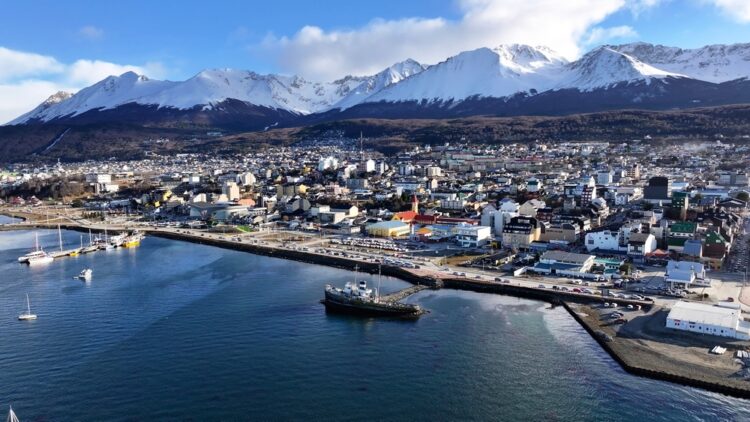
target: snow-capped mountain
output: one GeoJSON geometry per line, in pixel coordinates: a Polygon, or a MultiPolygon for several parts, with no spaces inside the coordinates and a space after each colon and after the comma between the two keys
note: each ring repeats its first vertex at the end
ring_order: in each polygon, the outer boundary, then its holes
{"type": "Polygon", "coordinates": [[[547,48],[514,44],[498,47],[494,49],[482,48],[461,53],[429,68],[419,74],[372,95],[366,102],[390,102],[426,100],[435,102],[446,101],[458,101],[475,96],[500,98],[532,90],[542,91],[553,87],[557,81],[557,75],[568,61],[547,48]]]}
{"type": "Polygon", "coordinates": [[[356,79],[360,83],[340,100],[334,104],[333,108],[346,109],[362,102],[374,94],[381,91],[389,86],[396,84],[409,77],[422,72],[427,67],[411,59],[405,61],[397,63],[382,71],[370,77],[360,78],[352,77],[348,77],[341,81],[342,83],[348,78],[356,79]]]}
{"type": "Polygon", "coordinates": [[[648,84],[653,79],[663,79],[669,77],[685,77],[682,75],[662,70],[646,64],[631,56],[607,47],[600,47],[584,55],[581,59],[567,65],[564,69],[560,69],[559,76],[562,80],[554,87],[558,89],[569,88],[578,89],[582,91],[588,91],[600,88],[605,88],[620,83],[627,82],[642,81],[648,84]]]}
{"type": "Polygon", "coordinates": [[[679,74],[695,79],[715,83],[720,83],[748,77],[750,73],[750,43],[726,45],[711,45],[695,49],[684,49],[640,42],[609,47],[615,50],[629,55],[643,62],[660,69],[679,74]]]}
{"type": "Polygon", "coordinates": [[[14,120],[11,124],[57,122],[83,123],[116,122],[138,123],[145,119],[149,124],[196,123],[203,125],[229,125],[237,129],[257,129],[270,125],[299,125],[319,121],[353,117],[415,118],[478,115],[560,114],[622,108],[666,109],[750,102],[750,44],[716,45],[690,50],[643,43],[597,47],[572,63],[546,47],[512,44],[463,52],[432,66],[425,66],[413,60],[405,60],[371,76],[350,76],[331,82],[313,82],[298,76],[262,75],[250,71],[227,69],[204,70],[186,81],[157,81],[131,72],[107,78],[74,94],[58,93],[31,111],[14,120]]]}
{"type": "Polygon", "coordinates": [[[348,77],[332,82],[310,82],[299,76],[263,75],[250,71],[230,69],[218,69],[204,70],[186,81],[178,82],[153,80],[133,72],[127,72],[119,76],[111,76],[99,82],[55,103],[48,101],[9,123],[14,124],[74,117],[93,110],[105,111],[132,104],[182,110],[198,108],[207,112],[227,100],[235,100],[254,106],[304,115],[327,110],[334,106],[344,108],[358,103],[373,93],[422,70],[423,66],[412,59],[396,64],[373,76],[367,77],[348,77]]]}

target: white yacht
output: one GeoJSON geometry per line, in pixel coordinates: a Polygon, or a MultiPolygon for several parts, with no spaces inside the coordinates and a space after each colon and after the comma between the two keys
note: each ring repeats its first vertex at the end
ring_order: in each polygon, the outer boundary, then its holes
{"type": "Polygon", "coordinates": [[[38,234],[35,233],[35,246],[33,251],[18,258],[18,263],[47,263],[52,261],[54,259],[40,247],[38,239],[38,234]]]}
{"type": "Polygon", "coordinates": [[[30,308],[30,301],[27,293],[26,297],[27,299],[27,311],[24,313],[19,314],[18,319],[18,320],[25,321],[30,320],[34,320],[38,319],[36,314],[32,314],[30,308]]]}
{"type": "Polygon", "coordinates": [[[46,264],[53,262],[54,260],[53,256],[50,255],[43,251],[43,255],[40,255],[32,257],[27,260],[27,264],[31,265],[46,264]]]}

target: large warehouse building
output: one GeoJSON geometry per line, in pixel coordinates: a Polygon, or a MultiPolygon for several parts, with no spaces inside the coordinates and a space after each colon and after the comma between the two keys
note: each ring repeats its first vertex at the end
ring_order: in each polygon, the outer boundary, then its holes
{"type": "Polygon", "coordinates": [[[682,301],[678,301],[672,308],[667,318],[666,327],[673,329],[733,338],[743,340],[750,340],[750,322],[744,321],[739,306],[734,304],[727,304],[727,306],[717,306],[700,303],[682,301]]]}

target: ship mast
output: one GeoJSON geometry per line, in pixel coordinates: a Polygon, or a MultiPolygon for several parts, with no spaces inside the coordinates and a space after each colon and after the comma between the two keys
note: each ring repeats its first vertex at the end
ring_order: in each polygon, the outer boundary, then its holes
{"type": "Polygon", "coordinates": [[[381,269],[381,264],[379,264],[378,269],[378,278],[377,295],[378,303],[380,300],[380,290],[382,274],[381,269]]]}

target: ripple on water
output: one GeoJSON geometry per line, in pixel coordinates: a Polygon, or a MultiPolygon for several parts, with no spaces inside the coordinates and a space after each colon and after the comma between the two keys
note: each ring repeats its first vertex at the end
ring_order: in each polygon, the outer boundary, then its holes
{"type": "MultiPolygon", "coordinates": [[[[0,268],[6,279],[0,285],[0,330],[5,341],[0,341],[0,406],[11,402],[23,419],[40,420],[242,419],[531,420],[741,420],[750,417],[745,401],[625,374],[563,309],[524,299],[451,290],[423,291],[407,299],[432,311],[416,321],[361,319],[326,313],[319,302],[325,283],[342,284],[352,278],[351,272],[151,237],[147,237],[140,248],[64,259],[38,271],[15,263],[16,251],[28,248],[32,233],[0,233],[0,268]],[[20,325],[14,318],[28,292],[40,320],[20,325]],[[72,279],[84,265],[94,268],[94,279],[88,285],[72,279]]],[[[384,277],[383,291],[392,291],[408,286],[405,282],[384,277]]],[[[51,247],[56,241],[55,231],[41,236],[51,247]]],[[[79,242],[79,234],[64,232],[65,242],[79,242]]]]}

